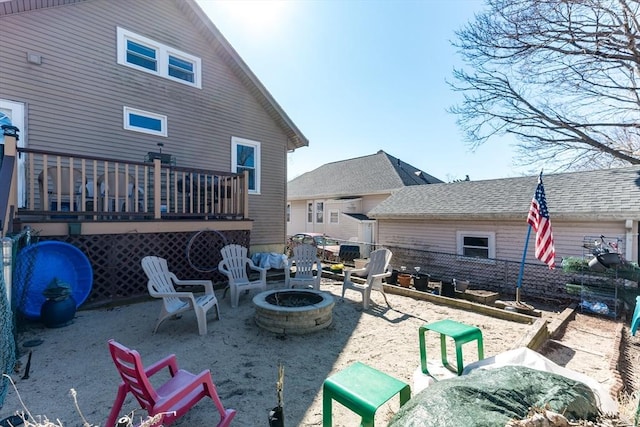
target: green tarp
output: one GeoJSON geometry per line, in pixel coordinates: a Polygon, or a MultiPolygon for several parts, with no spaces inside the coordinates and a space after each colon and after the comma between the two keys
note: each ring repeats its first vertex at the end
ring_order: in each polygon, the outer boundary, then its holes
{"type": "Polygon", "coordinates": [[[501,368],[474,371],[466,375],[436,382],[411,398],[409,402],[403,406],[390,422],[388,427],[503,427],[511,419],[523,419],[531,407],[543,407],[548,404],[551,410],[562,414],[569,419],[582,419],[595,420],[599,412],[596,399],[591,389],[584,384],[559,375],[520,366],[506,366],[501,368]]]}

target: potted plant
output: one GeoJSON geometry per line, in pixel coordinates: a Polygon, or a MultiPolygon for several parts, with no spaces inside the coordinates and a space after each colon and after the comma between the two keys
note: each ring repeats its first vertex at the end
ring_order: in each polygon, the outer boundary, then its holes
{"type": "Polygon", "coordinates": [[[464,293],[467,290],[470,283],[469,280],[456,280],[454,277],[453,281],[454,287],[456,291],[464,293]]]}
{"type": "Polygon", "coordinates": [[[391,276],[390,276],[387,278],[385,280],[386,283],[392,285],[397,285],[397,280],[399,272],[398,270],[394,269],[392,269],[392,271],[391,276]]]}
{"type": "Polygon", "coordinates": [[[407,274],[406,271],[406,266],[401,266],[400,268],[400,272],[397,277],[397,283],[402,287],[406,287],[406,288],[410,287],[412,278],[411,274],[407,274]]]}
{"type": "Polygon", "coordinates": [[[425,273],[421,273],[419,272],[420,268],[419,267],[415,267],[416,271],[416,273],[413,278],[413,280],[414,286],[416,290],[425,292],[428,288],[429,279],[430,275],[425,273]]]}
{"type": "Polygon", "coordinates": [[[70,284],[55,277],[51,281],[43,291],[43,295],[46,299],[41,308],[41,319],[45,326],[51,328],[56,328],[68,325],[74,317],[76,312],[76,302],[72,295],[72,288],[70,284]]]}
{"type": "Polygon", "coordinates": [[[411,284],[412,276],[411,274],[403,273],[402,273],[398,275],[397,279],[397,283],[402,287],[404,287],[409,288],[411,284]]]}

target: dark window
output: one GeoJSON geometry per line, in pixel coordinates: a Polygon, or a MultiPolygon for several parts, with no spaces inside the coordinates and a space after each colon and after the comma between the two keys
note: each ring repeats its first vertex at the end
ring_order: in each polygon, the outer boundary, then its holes
{"type": "Polygon", "coordinates": [[[194,83],[194,63],[169,55],[169,68],[168,72],[170,76],[192,83],[194,83]]]}
{"type": "Polygon", "coordinates": [[[129,116],[129,121],[131,126],[153,130],[158,132],[162,131],[162,121],[151,117],[148,117],[131,113],[129,116]]]}
{"type": "Polygon", "coordinates": [[[127,40],[127,62],[153,71],[157,71],[157,65],[156,50],[134,42],[130,40],[127,40]]]}
{"type": "Polygon", "coordinates": [[[468,257],[483,258],[489,258],[489,238],[483,237],[464,236],[463,241],[463,255],[468,257]]]}

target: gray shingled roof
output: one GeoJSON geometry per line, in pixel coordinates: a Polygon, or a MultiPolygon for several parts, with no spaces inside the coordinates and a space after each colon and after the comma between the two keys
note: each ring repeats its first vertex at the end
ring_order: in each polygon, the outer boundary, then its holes
{"type": "Polygon", "coordinates": [[[405,186],[439,183],[442,181],[380,150],[376,154],[345,160],[328,163],[312,171],[306,173],[288,182],[288,196],[289,200],[312,198],[332,198],[358,196],[373,194],[387,193],[405,186]]]}
{"type": "MultiPolygon", "coordinates": [[[[398,190],[368,213],[370,217],[377,219],[390,218],[457,219],[525,219],[537,185],[537,176],[478,181],[468,181],[406,187],[398,190]]],[[[640,165],[626,168],[543,175],[543,180],[548,206],[551,218],[572,220],[623,219],[640,220],[640,165]]]]}

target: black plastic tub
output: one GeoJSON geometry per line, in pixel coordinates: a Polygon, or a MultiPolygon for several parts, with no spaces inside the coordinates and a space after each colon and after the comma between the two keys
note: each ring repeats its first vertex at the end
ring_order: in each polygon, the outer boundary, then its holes
{"type": "Polygon", "coordinates": [[[440,294],[442,296],[453,298],[455,298],[455,288],[453,283],[451,282],[445,282],[443,281],[441,285],[441,289],[440,294]]]}
{"type": "Polygon", "coordinates": [[[393,285],[397,285],[397,279],[399,272],[399,271],[394,269],[392,272],[391,276],[385,279],[385,282],[388,284],[393,285]]]}
{"type": "Polygon", "coordinates": [[[429,279],[430,276],[427,274],[417,274],[413,276],[413,281],[415,289],[419,291],[427,291],[428,287],[429,279]]]}

